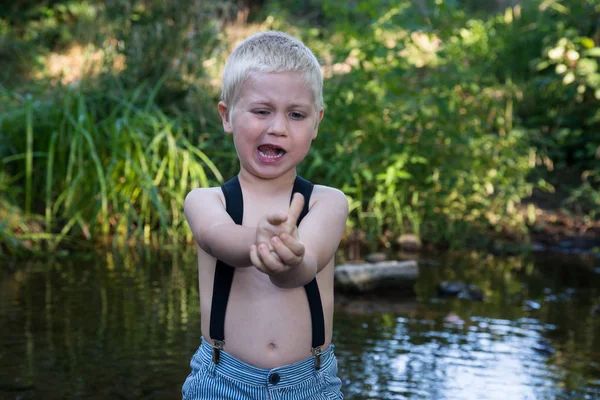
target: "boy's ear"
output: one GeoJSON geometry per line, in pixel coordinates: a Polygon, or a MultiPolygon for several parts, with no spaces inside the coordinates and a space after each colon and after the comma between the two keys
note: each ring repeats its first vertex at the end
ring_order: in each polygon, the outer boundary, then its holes
{"type": "Polygon", "coordinates": [[[316,139],[316,138],[318,134],[318,130],[319,124],[323,118],[324,114],[324,110],[322,107],[319,111],[317,120],[316,120],[315,124],[314,133],[312,137],[313,140],[316,139]]]}
{"type": "Polygon", "coordinates": [[[221,100],[218,104],[218,109],[221,116],[224,130],[226,133],[231,134],[233,131],[229,113],[230,111],[226,103],[222,101],[221,100]]]}

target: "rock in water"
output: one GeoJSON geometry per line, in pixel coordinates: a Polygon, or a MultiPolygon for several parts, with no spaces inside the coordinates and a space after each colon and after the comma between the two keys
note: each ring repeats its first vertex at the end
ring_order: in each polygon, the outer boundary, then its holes
{"type": "Polygon", "coordinates": [[[421,249],[422,244],[420,239],[416,235],[410,234],[403,234],[397,239],[397,243],[399,244],[402,249],[408,252],[415,252],[421,249]]]}
{"type": "Polygon", "coordinates": [[[377,263],[382,262],[387,260],[387,256],[385,253],[377,252],[376,253],[372,253],[368,255],[367,254],[366,260],[367,262],[372,263],[377,263]]]}
{"type": "Polygon", "coordinates": [[[340,265],[335,268],[335,282],[336,288],[343,291],[356,292],[368,292],[380,289],[396,289],[411,288],[418,277],[418,266],[416,261],[388,261],[372,264],[366,264],[340,265]]]}
{"type": "Polygon", "coordinates": [[[467,285],[466,289],[460,292],[457,297],[469,300],[482,301],[486,298],[483,292],[480,288],[475,285],[470,284],[468,285],[467,285]]]}
{"type": "Polygon", "coordinates": [[[442,296],[457,296],[461,291],[465,290],[467,285],[465,283],[457,281],[442,281],[437,287],[438,293],[442,296]]]}
{"type": "Polygon", "coordinates": [[[437,287],[438,294],[443,297],[455,296],[462,299],[481,301],[484,301],[485,296],[482,290],[475,285],[462,282],[458,281],[442,281],[437,287]]]}

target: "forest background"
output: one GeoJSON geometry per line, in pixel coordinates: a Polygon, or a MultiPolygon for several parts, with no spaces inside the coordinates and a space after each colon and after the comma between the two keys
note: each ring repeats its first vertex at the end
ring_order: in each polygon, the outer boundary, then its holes
{"type": "Polygon", "coordinates": [[[220,92],[220,74],[228,54],[247,34],[266,29],[283,30],[304,40],[323,64],[326,110],[320,133],[299,173],[310,180],[342,189],[350,201],[350,217],[343,245],[358,243],[371,251],[394,248],[406,234],[431,248],[483,247],[528,249],[538,240],[558,245],[573,237],[600,254],[600,70],[600,0],[461,1],[457,0],[318,0],[290,1],[110,0],[105,2],[58,0],[19,0],[0,5],[0,256],[28,257],[80,251],[101,245],[170,249],[193,241],[182,212],[184,198],[191,188],[221,184],[237,172],[237,160],[231,139],[223,133],[216,105],[220,92]]]}

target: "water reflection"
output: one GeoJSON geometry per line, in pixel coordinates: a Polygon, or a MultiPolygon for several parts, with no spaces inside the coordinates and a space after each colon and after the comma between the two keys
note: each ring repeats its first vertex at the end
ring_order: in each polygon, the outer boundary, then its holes
{"type": "Polygon", "coordinates": [[[0,351],[0,398],[44,398],[48,399],[71,398],[177,398],[182,383],[189,371],[189,359],[198,345],[199,316],[189,311],[198,309],[197,279],[190,268],[183,269],[179,259],[156,260],[149,261],[133,257],[118,259],[109,253],[104,260],[59,262],[49,264],[29,264],[12,273],[4,269],[1,276],[0,307],[1,342],[0,351]]]}
{"type": "Polygon", "coordinates": [[[337,313],[336,341],[342,352],[342,374],[346,378],[347,398],[352,399],[583,399],[600,398],[600,318],[590,314],[592,305],[600,300],[600,279],[585,265],[552,263],[553,267],[562,271],[545,274],[548,265],[537,260],[513,262],[479,259],[476,266],[470,267],[464,256],[460,264],[453,260],[442,260],[437,268],[423,269],[417,285],[418,302],[409,310],[405,302],[389,299],[370,309],[361,301],[344,297],[339,300],[342,305],[337,313]],[[435,297],[435,284],[446,279],[464,280],[478,285],[488,293],[487,302],[472,302],[456,299],[440,299],[435,297]],[[522,307],[524,299],[538,300],[541,305],[539,311],[522,307]]]}
{"type": "MultiPolygon", "coordinates": [[[[597,381],[587,387],[585,380],[581,381],[582,386],[571,392],[565,391],[561,382],[564,378],[560,369],[552,364],[553,347],[542,334],[549,330],[555,330],[553,326],[527,319],[512,321],[482,318],[472,318],[461,325],[411,318],[398,318],[391,330],[376,329],[382,323],[375,318],[361,324],[362,331],[367,332],[363,337],[355,335],[349,338],[339,331],[337,341],[343,352],[342,374],[346,377],[347,391],[350,398],[394,399],[407,397],[414,398],[459,399],[535,399],[558,398],[595,398],[600,393],[597,381]]],[[[346,322],[350,325],[355,316],[346,322]]]]}
{"type": "MultiPolygon", "coordinates": [[[[600,317],[589,312],[600,301],[600,274],[587,264],[577,265],[571,258],[561,262],[521,258],[497,259],[464,255],[457,258],[439,259],[437,266],[423,266],[416,287],[416,298],[388,297],[384,299],[360,298],[337,295],[334,338],[347,399],[600,399],[600,317]],[[449,279],[462,280],[476,284],[486,292],[486,302],[438,298],[435,289],[436,283],[449,279]],[[522,307],[525,301],[536,301],[540,309],[522,307]]],[[[5,399],[114,399],[179,399],[181,385],[189,371],[188,362],[199,343],[198,288],[194,260],[172,257],[120,256],[110,253],[98,259],[33,263],[0,269],[0,398],[5,399]]]]}

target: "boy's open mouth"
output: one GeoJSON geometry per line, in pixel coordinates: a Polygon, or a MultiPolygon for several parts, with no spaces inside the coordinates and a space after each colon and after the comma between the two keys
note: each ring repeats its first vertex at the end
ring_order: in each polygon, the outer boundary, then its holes
{"type": "Polygon", "coordinates": [[[276,160],[282,157],[286,152],[286,151],[279,147],[274,145],[266,144],[268,145],[262,145],[258,147],[258,151],[259,155],[262,159],[269,160],[276,160]]]}

